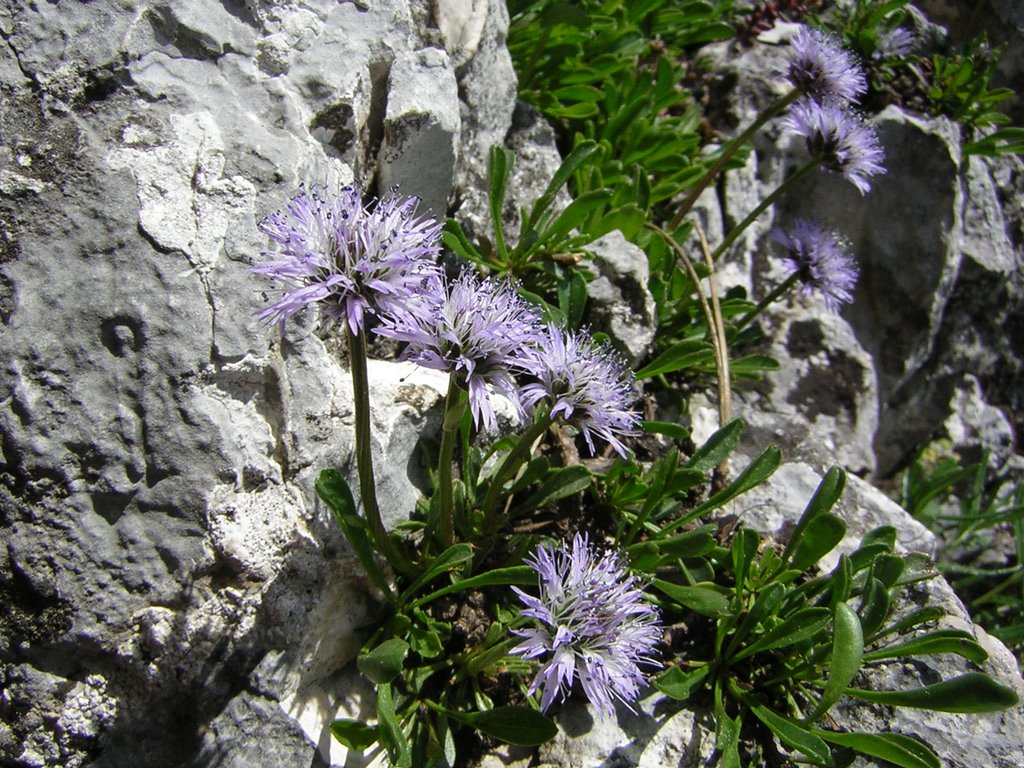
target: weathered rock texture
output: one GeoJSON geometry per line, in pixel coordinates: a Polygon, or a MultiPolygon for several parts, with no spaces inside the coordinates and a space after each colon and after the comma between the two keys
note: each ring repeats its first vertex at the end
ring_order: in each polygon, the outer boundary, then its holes
{"type": "MultiPolygon", "coordinates": [[[[374,596],[311,486],[320,468],[351,470],[351,397],[342,350],[311,313],[277,330],[253,319],[272,288],[247,270],[266,243],[255,225],[305,184],[359,183],[374,191],[397,182],[439,216],[450,206],[476,232],[488,231],[484,181],[488,148],[507,141],[520,156],[512,201],[521,205],[557,164],[551,133],[525,109],[514,119],[516,85],[504,39],[509,19],[503,2],[440,0],[433,7],[405,0],[135,0],[55,3],[2,0],[0,7],[0,492],[0,764],[16,766],[234,766],[287,768],[351,763],[325,728],[338,711],[365,716],[370,695],[349,663],[357,647],[353,629],[368,618],[374,596]]],[[[926,160],[917,180],[879,184],[880,199],[902,206],[898,221],[847,194],[858,251],[889,291],[870,312],[817,330],[782,312],[771,320],[781,331],[774,351],[796,364],[765,393],[764,435],[797,434],[834,447],[842,464],[870,470],[873,429],[929,407],[943,424],[954,391],[993,424],[985,404],[1004,404],[1018,378],[995,363],[1004,348],[1021,353],[1019,290],[1020,205],[1007,193],[1020,183],[1019,165],[974,165],[961,174],[944,127],[888,113],[879,122],[901,175],[926,160]],[[842,371],[850,391],[815,391],[826,369],[842,371]],[[907,320],[920,321],[913,334],[889,341],[907,320]],[[974,310],[1000,306],[983,324],[974,310]],[[883,361],[874,384],[870,356],[883,361]],[[889,343],[901,354],[885,362],[889,343]]],[[[438,428],[439,378],[391,362],[371,365],[375,449],[390,523],[410,513],[417,494],[416,436],[438,428]]],[[[624,717],[620,729],[596,729],[578,706],[565,712],[563,738],[540,754],[551,765],[688,765],[709,751],[706,717],[682,711],[660,720],[624,717]]],[[[769,135],[769,153],[726,183],[724,201],[701,200],[711,235],[752,203],[742,192],[779,176],[788,161],[769,135]]],[[[736,276],[751,285],[759,275],[761,228],[752,232],[736,276]]],[[[639,359],[650,340],[642,326],[625,350],[639,359]]],[[[622,255],[611,236],[604,243],[609,265],[622,255]]],[[[608,330],[635,319],[611,313],[608,330]]],[[[974,439],[976,421],[954,427],[974,439]]]]}
{"type": "MultiPolygon", "coordinates": [[[[458,166],[477,168],[485,142],[503,139],[511,122],[515,84],[502,36],[507,17],[501,3],[479,3],[484,19],[470,38],[442,36],[425,5],[405,3],[141,1],[117,3],[0,3],[0,325],[3,543],[0,555],[0,764],[23,766],[315,765],[331,713],[297,719],[284,710],[297,692],[335,702],[345,697],[331,682],[356,650],[351,629],[366,619],[368,590],[311,486],[320,468],[351,465],[351,387],[336,341],[319,334],[312,315],[279,331],[253,319],[272,288],[246,270],[266,244],[255,224],[306,184],[364,183],[370,190],[398,183],[441,217],[457,185],[477,185],[458,166]],[[456,64],[473,75],[465,98],[493,98],[492,75],[512,95],[486,111],[460,100],[456,64]]],[[[413,509],[420,475],[415,439],[437,426],[437,378],[392,362],[371,366],[381,490],[392,523],[413,509]]]]}

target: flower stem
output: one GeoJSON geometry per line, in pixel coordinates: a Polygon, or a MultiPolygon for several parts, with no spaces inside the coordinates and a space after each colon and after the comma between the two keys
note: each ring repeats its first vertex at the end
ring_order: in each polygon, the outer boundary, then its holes
{"type": "Polygon", "coordinates": [[[495,518],[496,509],[501,491],[506,481],[510,478],[525,456],[529,454],[535,441],[544,434],[554,421],[547,412],[535,419],[534,423],[528,428],[502,462],[492,478],[483,502],[482,508],[484,517],[484,530],[489,534],[495,533],[497,526],[495,518]]]}
{"type": "Polygon", "coordinates": [[[451,546],[455,540],[453,479],[453,461],[455,444],[460,422],[465,409],[461,389],[458,384],[455,372],[449,375],[449,384],[445,404],[444,420],[438,462],[438,485],[440,520],[440,530],[443,550],[451,546]]]}
{"type": "Polygon", "coordinates": [[[771,304],[787,293],[792,286],[796,283],[799,278],[799,272],[793,272],[791,275],[760,300],[756,307],[743,316],[736,324],[733,328],[733,333],[737,333],[747,326],[751,322],[771,304]]]}
{"type": "Polygon", "coordinates": [[[395,569],[406,575],[415,574],[415,568],[400,551],[385,529],[381,516],[377,499],[372,457],[369,391],[365,337],[361,334],[356,334],[346,325],[352,381],[355,418],[355,451],[361,500],[370,532],[377,549],[395,569]]]}
{"type": "Polygon", "coordinates": [[[746,218],[733,228],[712,254],[713,260],[717,261],[735,241],[765,210],[799,181],[819,167],[819,161],[811,160],[786,179],[759,203],[746,218]]]}
{"type": "Polygon", "coordinates": [[[795,88],[768,107],[740,134],[726,144],[714,166],[704,174],[682,203],[668,228],[669,231],[675,231],[692,208],[699,196],[720,173],[731,158],[766,122],[792,104],[803,92],[800,88],[795,88]]]}

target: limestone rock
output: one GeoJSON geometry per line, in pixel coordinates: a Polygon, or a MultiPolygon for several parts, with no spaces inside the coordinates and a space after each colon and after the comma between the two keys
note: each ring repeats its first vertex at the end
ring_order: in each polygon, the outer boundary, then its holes
{"type": "Polygon", "coordinates": [[[421,213],[431,213],[435,218],[444,219],[453,183],[453,174],[460,129],[459,103],[455,75],[447,56],[443,50],[429,48],[397,57],[390,70],[387,112],[384,121],[384,133],[379,158],[380,183],[385,189],[397,184],[403,194],[419,196],[423,201],[421,213]]]}
{"type": "Polygon", "coordinates": [[[630,366],[635,368],[650,352],[653,345],[657,323],[655,301],[649,289],[650,274],[646,255],[640,248],[626,240],[617,229],[588,244],[586,249],[591,258],[583,263],[598,275],[588,285],[587,317],[593,331],[607,333],[612,345],[623,355],[630,366]]]}

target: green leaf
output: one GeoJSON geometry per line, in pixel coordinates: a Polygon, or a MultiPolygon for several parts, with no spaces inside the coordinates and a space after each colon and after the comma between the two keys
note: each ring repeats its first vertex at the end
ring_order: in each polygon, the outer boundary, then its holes
{"type": "Polygon", "coordinates": [[[729,642],[724,655],[727,658],[731,658],[733,652],[746,636],[770,614],[776,611],[781,604],[785,594],[785,586],[776,582],[771,584],[760,593],[748,612],[743,618],[729,642]]]}
{"type": "Polygon", "coordinates": [[[347,719],[340,719],[332,722],[329,727],[334,738],[349,749],[361,753],[378,741],[377,728],[357,720],[347,719]]]}
{"type": "Polygon", "coordinates": [[[813,519],[804,529],[797,547],[790,562],[791,567],[800,571],[804,571],[819,561],[823,556],[832,551],[844,537],[846,530],[846,524],[838,517],[830,513],[826,513],[813,519]]]}
{"type": "Polygon", "coordinates": [[[831,754],[829,749],[822,739],[802,726],[788,719],[761,705],[749,702],[750,711],[785,744],[821,764],[827,764],[830,760],[831,754]]]}
{"type": "Polygon", "coordinates": [[[864,641],[860,621],[855,611],[844,602],[836,603],[834,611],[833,643],[828,676],[820,701],[812,713],[806,718],[807,722],[813,722],[821,718],[842,695],[862,666],[864,641]]]}
{"type": "Polygon", "coordinates": [[[690,436],[690,430],[683,426],[675,423],[647,420],[641,421],[641,426],[644,431],[653,434],[659,434],[664,435],[674,440],[682,441],[687,440],[690,436]]]}
{"type": "Polygon", "coordinates": [[[713,360],[714,356],[714,348],[710,343],[697,339],[687,339],[677,343],[656,357],[653,361],[636,372],[635,379],[640,380],[696,366],[701,363],[713,360]]]}
{"type": "Polygon", "coordinates": [[[741,728],[740,717],[732,718],[726,716],[717,718],[716,736],[715,747],[720,753],[718,768],[742,768],[739,753],[739,739],[741,728]]]}
{"type": "Polygon", "coordinates": [[[505,242],[503,230],[503,209],[505,195],[510,173],[515,160],[515,153],[500,146],[492,146],[489,154],[488,175],[488,197],[495,236],[495,245],[502,264],[508,264],[508,252],[505,242]]]}
{"type": "Polygon", "coordinates": [[[936,630],[927,634],[912,638],[904,642],[869,652],[864,655],[864,661],[875,661],[893,658],[948,653],[959,655],[979,664],[988,659],[988,654],[968,631],[954,629],[936,630]]]}
{"type": "Polygon", "coordinates": [[[731,375],[737,377],[758,377],[765,372],[777,371],[780,367],[779,362],[770,356],[762,354],[752,354],[730,360],[729,369],[731,375]]]}
{"type": "Polygon", "coordinates": [[[691,457],[683,467],[706,472],[717,466],[730,455],[738,441],[745,423],[739,419],[735,419],[716,431],[691,457]]]}
{"type": "Polygon", "coordinates": [[[544,481],[536,492],[522,503],[516,505],[516,514],[523,514],[569,496],[574,495],[589,487],[593,476],[590,471],[585,465],[576,464],[553,470],[544,481]]]}
{"type": "Polygon", "coordinates": [[[394,594],[374,556],[375,550],[367,533],[365,521],[356,513],[356,508],[351,491],[342,474],[334,469],[324,469],[318,476],[314,486],[318,495],[330,508],[336,521],[363,567],[377,586],[389,600],[394,600],[394,594]]]}
{"type": "Polygon", "coordinates": [[[600,101],[604,96],[604,92],[594,87],[585,85],[572,85],[555,89],[552,94],[559,102],[572,101],[600,101]]]}
{"type": "Polygon", "coordinates": [[[750,571],[753,560],[756,555],[757,549],[760,539],[756,531],[748,528],[740,528],[735,534],[730,548],[730,552],[737,596],[741,593],[746,583],[746,575],[750,571]]]}
{"type": "Polygon", "coordinates": [[[732,661],[737,661],[759,652],[785,647],[801,642],[817,634],[828,622],[831,617],[830,610],[823,608],[808,608],[800,611],[776,626],[752,643],[739,651],[732,657],[732,661]]]}
{"type": "Polygon", "coordinates": [[[467,724],[496,739],[513,745],[530,747],[542,744],[556,736],[559,730],[552,720],[533,708],[522,706],[501,706],[481,712],[463,713],[448,712],[449,716],[467,724]]]}
{"type": "Polygon", "coordinates": [[[475,589],[487,586],[504,585],[529,585],[537,583],[537,572],[529,566],[523,565],[496,569],[457,582],[420,598],[413,603],[412,607],[420,607],[443,596],[467,589],[475,589]]]}
{"type": "Polygon", "coordinates": [[[864,635],[870,636],[881,627],[888,616],[890,608],[890,597],[888,591],[880,581],[872,577],[865,586],[860,607],[858,611],[864,635]]]}
{"type": "Polygon", "coordinates": [[[728,613],[729,601],[727,597],[714,589],[704,586],[687,586],[675,584],[658,579],[654,579],[652,585],[667,596],[684,606],[700,614],[712,617],[719,617],[728,613]]]}
{"type": "Polygon", "coordinates": [[[688,671],[684,671],[679,667],[673,666],[654,679],[654,687],[671,698],[681,701],[687,700],[701,685],[710,673],[710,667],[704,666],[688,671]]]}
{"type": "Polygon", "coordinates": [[[878,691],[848,688],[845,693],[860,699],[886,705],[926,709],[943,712],[962,713],[984,713],[995,712],[1019,705],[1019,699],[1015,691],[982,672],[970,672],[952,679],[915,689],[900,691],[878,691]]]}
{"type": "Polygon", "coordinates": [[[595,152],[599,151],[598,145],[592,141],[583,141],[576,146],[565,159],[552,178],[544,193],[537,199],[532,208],[524,231],[535,230],[540,217],[547,211],[561,189],[583,164],[587,162],[595,152]]]}
{"type": "Polygon", "coordinates": [[[368,653],[357,657],[357,666],[361,672],[373,682],[379,684],[388,683],[401,673],[405,658],[409,650],[409,644],[400,638],[392,638],[382,643],[368,653]]]}
{"type": "Polygon", "coordinates": [[[796,547],[801,544],[802,534],[810,523],[831,510],[841,495],[845,486],[846,475],[839,467],[832,467],[823,477],[803,513],[795,526],[783,555],[783,559],[788,561],[796,547]]]}
{"type": "Polygon", "coordinates": [[[781,463],[782,457],[781,452],[777,446],[772,445],[750,463],[730,485],[687,513],[685,517],[675,522],[671,527],[680,525],[705,513],[718,508],[762,483],[773,474],[781,463]]]}
{"type": "Polygon", "coordinates": [[[432,561],[421,575],[403,592],[399,599],[399,604],[403,605],[424,586],[443,573],[473,558],[473,547],[467,543],[459,543],[448,548],[432,561]]]}
{"type": "Polygon", "coordinates": [[[928,746],[912,738],[894,733],[871,734],[861,733],[841,733],[814,729],[813,733],[826,741],[855,751],[868,756],[878,758],[901,768],[941,768],[941,760],[928,746]]]}
{"type": "Polygon", "coordinates": [[[380,740],[387,750],[394,768],[412,768],[412,757],[409,742],[402,730],[395,711],[391,685],[385,682],[378,687],[377,708],[378,724],[377,728],[380,740]]]}

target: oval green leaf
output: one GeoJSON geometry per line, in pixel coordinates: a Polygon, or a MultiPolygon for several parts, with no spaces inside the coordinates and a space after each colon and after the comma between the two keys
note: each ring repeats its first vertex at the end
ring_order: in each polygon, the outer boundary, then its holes
{"type": "Polygon", "coordinates": [[[971,672],[952,679],[910,690],[900,691],[878,691],[847,688],[846,693],[857,698],[881,704],[956,713],[984,713],[995,712],[1019,705],[1019,698],[1014,690],[983,673],[971,672]]]}

